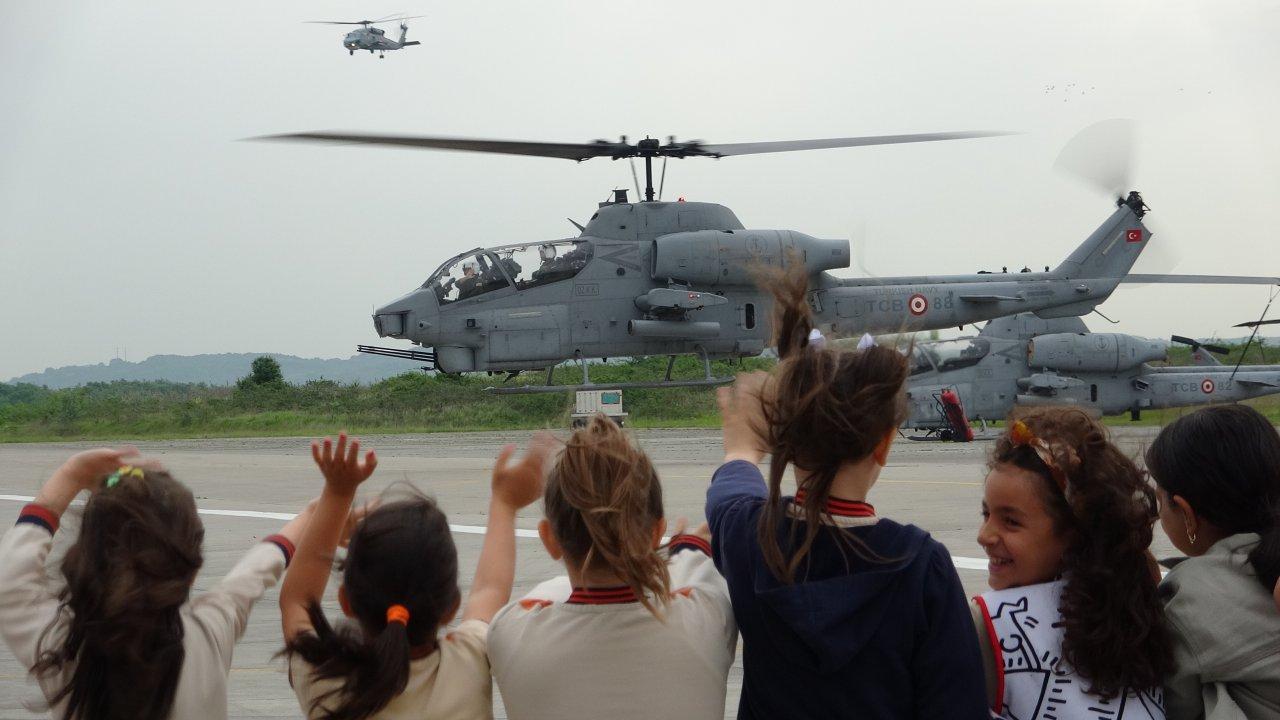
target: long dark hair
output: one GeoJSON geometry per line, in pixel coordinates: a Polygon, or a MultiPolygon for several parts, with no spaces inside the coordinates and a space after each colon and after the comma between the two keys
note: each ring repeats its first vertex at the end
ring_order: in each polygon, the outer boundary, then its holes
{"type": "Polygon", "coordinates": [[[1158,513],[1154,492],[1135,463],[1110,442],[1106,429],[1080,408],[1046,407],[1014,412],[1009,421],[1020,420],[1049,447],[1055,465],[1066,474],[1067,489],[1060,488],[1052,472],[1031,446],[1016,443],[1008,431],[995,442],[990,461],[991,466],[1007,464],[1029,472],[1039,479],[1038,491],[1058,535],[1068,540],[1062,563],[1066,580],[1061,599],[1064,659],[1090,683],[1090,692],[1109,697],[1129,689],[1157,688],[1173,670],[1172,643],[1165,628],[1163,607],[1157,593],[1157,575],[1149,550],[1158,513]]]}
{"type": "Polygon", "coordinates": [[[619,575],[636,594],[642,604],[656,615],[659,605],[666,606],[670,592],[670,578],[666,563],[653,547],[654,527],[664,516],[661,482],[648,456],[630,442],[625,433],[612,421],[597,414],[587,426],[572,435],[548,476],[544,496],[545,513],[554,535],[568,557],[586,567],[606,568],[619,575]]]}
{"type": "Polygon", "coordinates": [[[60,606],[57,618],[41,635],[33,675],[58,675],[68,664],[75,664],[68,682],[49,699],[52,706],[66,700],[66,717],[159,720],[170,715],[185,656],[180,612],[202,563],[201,546],[204,533],[191,492],[164,471],[145,471],[139,476],[126,474],[107,488],[105,478],[85,506],[79,535],[60,565],[67,584],[59,594],[60,606]],[[63,619],[67,625],[64,638],[50,646],[63,619]]]}
{"type": "Polygon", "coordinates": [[[343,569],[343,588],[358,625],[349,624],[331,626],[317,602],[307,608],[314,632],[301,633],[286,645],[285,654],[297,654],[311,666],[315,679],[340,679],[341,686],[318,696],[307,712],[328,720],[358,720],[372,716],[403,692],[408,682],[412,650],[433,650],[438,626],[460,598],[457,582],[457,555],[446,517],[433,500],[417,494],[410,498],[383,504],[370,513],[353,531],[343,569]],[[400,604],[410,611],[409,623],[387,622],[387,608],[400,604]]]}
{"type": "Polygon", "coordinates": [[[1203,408],[1180,418],[1163,429],[1146,452],[1146,464],[1156,483],[1170,496],[1179,495],[1186,499],[1198,514],[1227,534],[1258,533],[1262,539],[1250,552],[1248,558],[1261,584],[1270,592],[1276,585],[1280,570],[1280,435],[1268,420],[1254,408],[1244,405],[1217,405],[1203,408]]]}
{"type": "Polygon", "coordinates": [[[790,584],[824,526],[837,537],[842,553],[846,546],[856,555],[867,560],[884,560],[852,534],[840,532],[822,522],[832,483],[842,465],[863,460],[905,419],[907,411],[904,385],[908,372],[907,358],[897,350],[876,345],[863,350],[844,350],[834,347],[813,347],[808,340],[814,326],[807,298],[808,278],[803,264],[793,258],[789,270],[767,274],[767,284],[775,299],[773,326],[774,342],[780,360],[764,390],[764,427],[760,429],[772,454],[768,483],[770,496],[759,521],[758,537],[767,566],[778,579],[790,584]],[[807,496],[803,507],[806,523],[793,524],[787,550],[777,539],[784,510],[781,500],[781,483],[788,464],[810,473],[802,488],[807,496]]]}

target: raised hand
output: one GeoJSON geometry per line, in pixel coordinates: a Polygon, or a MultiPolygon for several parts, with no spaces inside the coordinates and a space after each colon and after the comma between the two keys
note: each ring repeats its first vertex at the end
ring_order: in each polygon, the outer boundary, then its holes
{"type": "Polygon", "coordinates": [[[671,535],[672,538],[682,535],[689,535],[698,537],[709,543],[711,540],[711,533],[708,523],[704,522],[692,530],[688,529],[688,523],[687,519],[683,517],[679,517],[675,522],[673,531],[671,535]]]}
{"type": "Polygon", "coordinates": [[[761,370],[739,375],[732,386],[717,388],[717,401],[722,418],[722,430],[726,462],[733,460],[745,460],[759,464],[768,450],[764,441],[760,436],[765,427],[763,400],[769,375],[761,370]]]}
{"type": "Polygon", "coordinates": [[[160,468],[155,462],[144,463],[137,448],[131,444],[117,448],[98,448],[77,453],[67,460],[54,475],[74,485],[78,489],[91,489],[94,484],[104,476],[110,474],[124,465],[134,465],[150,468],[160,468]]]}
{"type": "Polygon", "coordinates": [[[322,441],[312,441],[311,446],[313,459],[324,476],[327,490],[347,497],[353,497],[359,485],[371,476],[377,465],[377,459],[373,450],[368,450],[362,462],[359,457],[360,444],[358,440],[349,440],[346,432],[341,432],[336,445],[327,437],[322,441]]]}
{"type": "Polygon", "coordinates": [[[522,459],[518,462],[512,462],[517,447],[513,443],[503,447],[499,453],[492,474],[492,496],[494,501],[514,509],[526,507],[536,501],[542,495],[546,466],[557,445],[557,440],[548,432],[539,432],[534,435],[522,459]]]}

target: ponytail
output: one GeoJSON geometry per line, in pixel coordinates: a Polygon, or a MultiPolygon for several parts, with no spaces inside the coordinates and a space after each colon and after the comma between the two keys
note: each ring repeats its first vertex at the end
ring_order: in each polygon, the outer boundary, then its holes
{"type": "Polygon", "coordinates": [[[808,277],[804,265],[793,257],[786,271],[765,271],[761,281],[774,296],[774,342],[780,361],[763,392],[764,427],[759,429],[772,455],[768,480],[769,495],[756,530],[766,565],[778,580],[791,584],[820,532],[827,530],[836,538],[837,546],[868,562],[887,562],[853,534],[841,532],[822,522],[832,483],[841,466],[863,460],[906,419],[907,410],[904,384],[908,374],[907,358],[896,349],[876,345],[859,351],[809,345],[809,336],[814,327],[808,299],[808,277]],[[781,499],[781,485],[788,464],[809,474],[803,485],[805,523],[793,523],[785,543],[779,536],[784,509],[781,499]]]}
{"type": "Polygon", "coordinates": [[[323,720],[361,720],[372,716],[403,692],[408,682],[411,650],[406,624],[398,622],[385,622],[382,628],[370,637],[359,628],[347,624],[336,630],[329,623],[318,603],[308,605],[308,614],[315,633],[300,633],[286,648],[286,652],[297,654],[311,666],[316,678],[342,678],[342,685],[316,697],[307,715],[320,711],[323,720]]]}
{"type": "Polygon", "coordinates": [[[456,610],[459,600],[456,551],[445,516],[431,499],[416,494],[410,499],[380,505],[359,524],[353,533],[343,568],[343,589],[358,624],[346,623],[336,628],[330,624],[317,602],[307,606],[313,632],[300,633],[287,643],[284,654],[298,656],[308,663],[313,678],[339,680],[341,685],[316,697],[306,714],[328,720],[361,720],[375,715],[406,689],[412,656],[435,651],[437,628],[456,610]]]}
{"type": "Polygon", "coordinates": [[[1170,496],[1178,495],[1186,499],[1196,513],[1227,534],[1257,533],[1261,540],[1249,553],[1248,558],[1258,580],[1268,592],[1272,592],[1280,575],[1280,437],[1275,428],[1261,413],[1247,405],[1232,404],[1205,407],[1179,418],[1161,431],[1147,451],[1146,463],[1156,482],[1170,496]]]}
{"type": "Polygon", "coordinates": [[[648,456],[632,445],[623,431],[612,421],[597,414],[586,427],[574,433],[548,476],[544,498],[546,515],[553,533],[568,558],[586,568],[605,568],[619,576],[649,611],[659,616],[658,606],[669,603],[670,579],[666,563],[654,549],[653,538],[655,525],[664,518],[661,484],[648,456]]]}

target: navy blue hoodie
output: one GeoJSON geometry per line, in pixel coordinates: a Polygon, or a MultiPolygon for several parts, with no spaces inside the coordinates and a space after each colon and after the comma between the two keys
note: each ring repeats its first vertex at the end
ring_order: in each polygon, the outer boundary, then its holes
{"type": "MultiPolygon", "coordinates": [[[[788,585],[776,579],[764,561],[757,537],[758,521],[768,494],[759,467],[741,460],[722,465],[715,473],[707,494],[706,515],[710,523],[715,562],[726,579],[743,641],[744,675],[738,718],[847,718],[859,720],[916,718],[972,720],[989,719],[982,666],[973,622],[960,581],[945,547],[919,528],[885,519],[837,531],[852,534],[889,562],[866,562],[837,546],[838,540],[825,531],[816,536],[807,565],[801,565],[796,583],[788,585]]],[[[785,553],[792,523],[806,522],[786,516],[780,523],[780,540],[785,553]]]]}

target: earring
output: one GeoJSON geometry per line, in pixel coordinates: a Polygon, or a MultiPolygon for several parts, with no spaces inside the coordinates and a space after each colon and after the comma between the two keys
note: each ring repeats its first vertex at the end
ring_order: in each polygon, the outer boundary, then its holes
{"type": "Polygon", "coordinates": [[[1197,538],[1196,534],[1187,527],[1187,535],[1190,542],[1193,546],[1196,542],[1197,538]]]}

